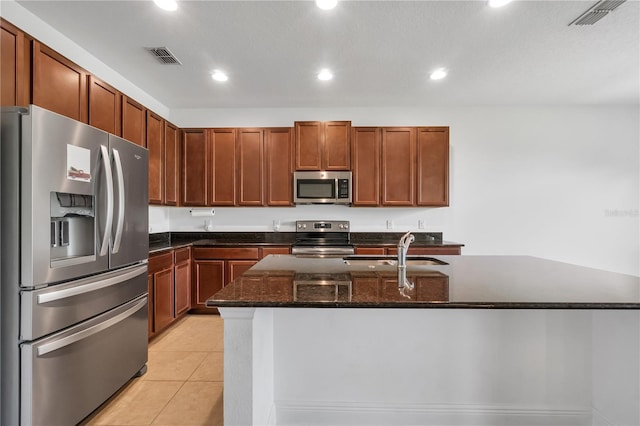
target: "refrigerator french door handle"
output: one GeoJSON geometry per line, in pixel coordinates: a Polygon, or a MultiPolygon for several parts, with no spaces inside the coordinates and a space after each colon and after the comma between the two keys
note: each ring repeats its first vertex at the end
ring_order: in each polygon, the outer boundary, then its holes
{"type": "Polygon", "coordinates": [[[113,222],[114,197],[113,180],[113,176],[110,162],[110,158],[107,147],[103,145],[101,145],[102,158],[106,176],[105,180],[107,188],[107,204],[106,221],[103,239],[99,254],[100,256],[104,256],[108,254],[109,240],[111,234],[111,230],[113,222]]]}
{"type": "Polygon", "coordinates": [[[93,282],[86,283],[87,284],[43,294],[37,296],[37,304],[43,304],[79,295],[88,293],[126,281],[143,274],[147,274],[147,264],[144,265],[120,275],[103,279],[99,279],[93,282]]]}
{"type": "Polygon", "coordinates": [[[121,322],[135,313],[143,307],[147,303],[147,299],[145,298],[138,302],[132,307],[121,313],[105,321],[71,335],[40,346],[37,349],[37,356],[42,356],[70,345],[79,341],[85,339],[121,322]]]}
{"type": "Polygon", "coordinates": [[[118,182],[118,196],[119,200],[118,205],[118,216],[115,236],[113,244],[112,253],[118,253],[120,246],[123,232],[125,209],[125,200],[124,175],[121,161],[118,150],[112,149],[115,162],[116,175],[118,182]]]}

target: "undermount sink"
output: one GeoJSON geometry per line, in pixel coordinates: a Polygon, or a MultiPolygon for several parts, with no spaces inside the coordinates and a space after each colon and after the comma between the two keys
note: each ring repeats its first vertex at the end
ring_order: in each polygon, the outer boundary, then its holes
{"type": "MultiPolygon", "coordinates": [[[[396,266],[398,262],[396,256],[381,256],[359,255],[355,255],[349,256],[343,258],[345,264],[350,265],[360,265],[383,266],[396,266]]],[[[442,265],[449,265],[446,262],[426,256],[407,256],[406,262],[406,266],[442,265]]]]}

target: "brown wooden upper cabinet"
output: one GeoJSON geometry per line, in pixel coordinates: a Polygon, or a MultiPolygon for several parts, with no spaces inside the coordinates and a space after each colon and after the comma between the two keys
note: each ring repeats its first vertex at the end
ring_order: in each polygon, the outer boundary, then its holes
{"type": "Polygon", "coordinates": [[[295,133],[295,170],[351,170],[350,147],[351,121],[330,121],[326,122],[312,121],[300,121],[294,123],[295,133]]]}
{"type": "Polygon", "coordinates": [[[416,201],[418,206],[449,206],[449,128],[447,127],[419,127],[417,130],[417,199],[416,201]]]}
{"type": "Polygon", "coordinates": [[[353,183],[353,206],[448,206],[449,144],[449,127],[399,127],[377,128],[355,127],[352,131],[353,183]]]}
{"type": "Polygon", "coordinates": [[[411,206],[415,204],[415,171],[416,129],[411,127],[401,128],[381,128],[381,206],[411,206]]]}
{"type": "Polygon", "coordinates": [[[182,133],[181,189],[182,205],[187,206],[207,206],[207,194],[209,162],[209,150],[207,140],[207,131],[203,129],[184,129],[182,133]]]}
{"type": "Polygon", "coordinates": [[[354,127],[352,130],[352,159],[353,171],[352,187],[353,195],[352,204],[355,206],[376,206],[380,205],[380,145],[381,131],[378,127],[368,128],[360,128],[354,127]]]}
{"type": "Polygon", "coordinates": [[[88,92],[89,108],[88,124],[112,134],[117,135],[121,135],[121,94],[116,89],[93,76],[89,74],[89,88],[88,92]]]}
{"type": "Polygon", "coordinates": [[[162,204],[164,193],[164,165],[165,159],[164,120],[159,116],[150,111],[146,111],[146,145],[148,149],[148,173],[149,179],[148,183],[149,187],[149,204],[162,204]]]}
{"type": "Polygon", "coordinates": [[[236,145],[237,171],[237,195],[238,205],[243,206],[264,206],[264,129],[256,128],[258,129],[238,129],[238,137],[236,145]]]}
{"type": "Polygon", "coordinates": [[[30,102],[30,71],[31,65],[30,44],[25,33],[0,18],[0,106],[27,106],[30,102]]]}
{"type": "Polygon", "coordinates": [[[234,206],[236,202],[236,140],[237,130],[233,128],[226,129],[209,129],[209,141],[211,162],[209,182],[209,190],[208,205],[227,206],[234,206]]]}
{"type": "Polygon", "coordinates": [[[179,201],[180,163],[180,130],[174,125],[165,121],[164,126],[164,191],[163,204],[177,206],[179,201]]]}
{"type": "Polygon", "coordinates": [[[128,97],[123,95],[122,98],[122,132],[121,136],[125,139],[141,146],[146,146],[146,108],[128,97]]]}
{"type": "Polygon", "coordinates": [[[265,168],[266,204],[270,206],[293,206],[293,146],[291,134],[291,128],[267,128],[265,131],[265,168]]]}
{"type": "Polygon", "coordinates": [[[33,79],[32,100],[34,104],[81,122],[87,123],[88,108],[87,85],[87,72],[83,69],[48,47],[34,40],[32,49],[33,79]]]}

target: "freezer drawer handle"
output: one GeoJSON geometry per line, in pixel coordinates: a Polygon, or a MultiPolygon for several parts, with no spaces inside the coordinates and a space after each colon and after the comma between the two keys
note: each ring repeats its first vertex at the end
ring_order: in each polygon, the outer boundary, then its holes
{"type": "Polygon", "coordinates": [[[112,149],[115,162],[116,176],[118,180],[118,217],[115,238],[113,244],[112,253],[118,253],[120,247],[123,231],[125,208],[125,200],[124,177],[121,161],[118,150],[112,149]]]}
{"type": "Polygon", "coordinates": [[[146,298],[138,302],[132,307],[108,320],[95,325],[71,335],[49,343],[41,345],[37,349],[37,356],[42,356],[87,338],[100,332],[126,319],[141,309],[147,302],[146,298]]]}
{"type": "Polygon", "coordinates": [[[67,298],[87,293],[117,284],[146,273],[147,271],[147,265],[144,265],[121,275],[99,280],[83,285],[66,289],[43,294],[37,296],[37,303],[42,304],[67,298]]]}
{"type": "Polygon", "coordinates": [[[107,205],[106,220],[103,241],[100,250],[100,256],[104,256],[108,254],[109,238],[110,237],[113,220],[114,197],[113,180],[109,154],[106,146],[102,145],[101,146],[102,157],[106,176],[105,182],[107,187],[107,205]]]}

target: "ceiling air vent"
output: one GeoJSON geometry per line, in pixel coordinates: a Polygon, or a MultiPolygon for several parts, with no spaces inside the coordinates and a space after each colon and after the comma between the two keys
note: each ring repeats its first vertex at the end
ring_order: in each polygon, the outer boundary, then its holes
{"type": "Polygon", "coordinates": [[[569,24],[569,26],[574,25],[592,25],[597,22],[626,1],[627,0],[602,0],[581,15],[576,19],[569,24]]]}
{"type": "Polygon", "coordinates": [[[182,64],[170,51],[167,47],[156,47],[154,48],[146,48],[152,55],[158,59],[158,61],[164,64],[182,64]]]}

